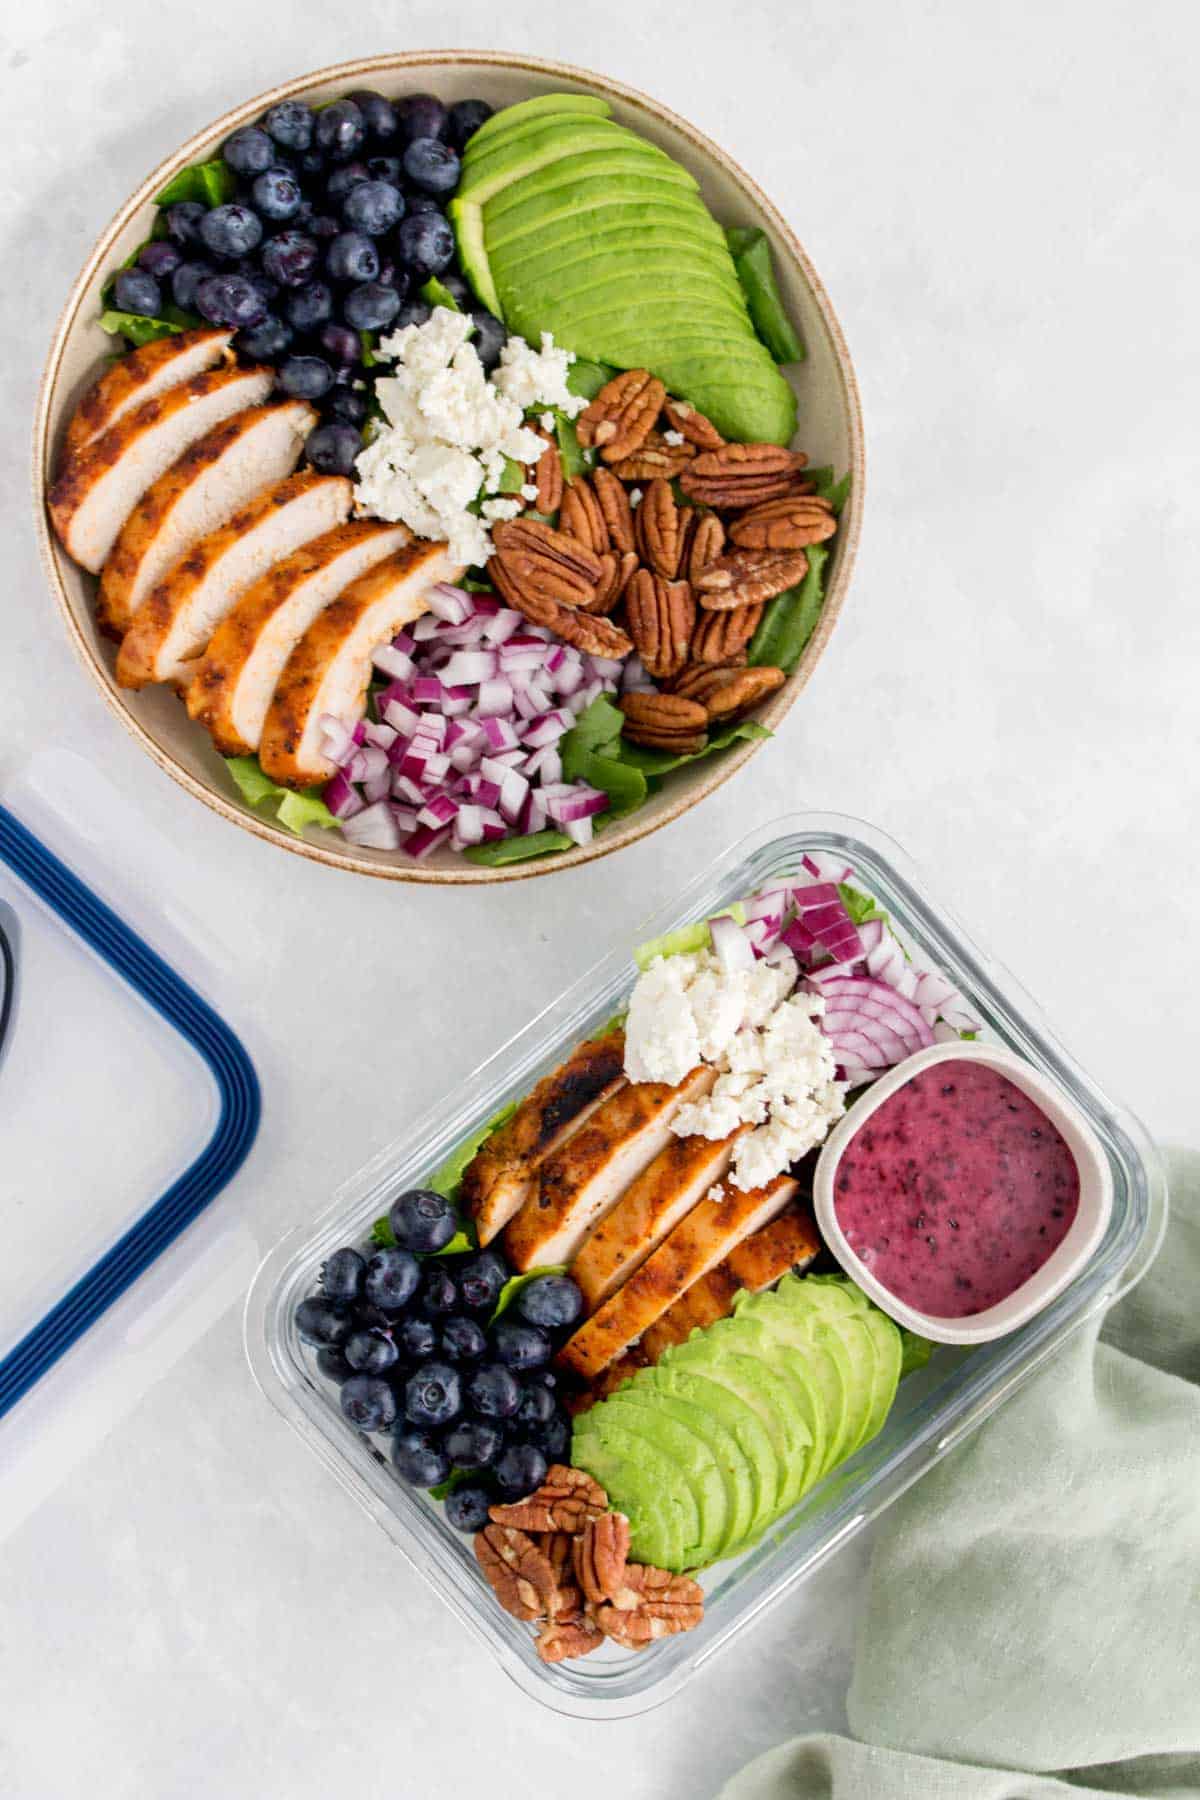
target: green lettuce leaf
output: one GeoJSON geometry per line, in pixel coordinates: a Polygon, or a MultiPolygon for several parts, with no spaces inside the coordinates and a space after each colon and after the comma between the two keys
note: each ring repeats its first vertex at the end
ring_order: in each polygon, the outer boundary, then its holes
{"type": "Polygon", "coordinates": [[[536,833],[504,839],[471,847],[463,851],[467,859],[482,866],[501,866],[572,847],[573,840],[566,834],[551,828],[536,833]]]}
{"type": "MultiPolygon", "coordinates": [[[[711,937],[709,923],[707,919],[683,926],[635,947],[633,958],[639,970],[646,970],[656,958],[700,951],[710,947],[711,937]]],[[[745,909],[742,902],[736,901],[716,916],[731,916],[739,925],[745,923],[745,909]]]]}
{"type": "Polygon", "coordinates": [[[211,208],[225,203],[232,198],[236,188],[236,179],[233,172],[221,157],[206,162],[188,166],[179,172],[156,197],[157,204],[164,207],[184,201],[197,202],[211,208]]]}
{"type": "Polygon", "coordinates": [[[560,412],[555,412],[555,431],[565,480],[569,482],[585,472],[588,466],[579,442],[574,422],[560,412]]]}
{"type": "Polygon", "coordinates": [[[168,320],[130,313],[106,308],[101,314],[99,322],[102,330],[111,335],[120,335],[136,348],[143,345],[182,331],[183,327],[168,320]]]}
{"type": "Polygon", "coordinates": [[[934,1346],[930,1341],[903,1327],[899,1327],[902,1346],[901,1380],[908,1374],[926,1366],[930,1359],[934,1346]]]}
{"type": "Polygon", "coordinates": [[[838,892],[853,923],[858,926],[872,919],[882,919],[886,921],[888,916],[873,897],[845,883],[838,885],[838,892]]]}
{"type": "Polygon", "coordinates": [[[807,547],[808,569],[802,581],[796,586],[780,594],[769,602],[749,646],[748,661],[753,665],[779,667],[788,675],[795,669],[819,619],[824,597],[824,569],[829,553],[826,543],[807,547]]]}
{"type": "Polygon", "coordinates": [[[506,456],[497,492],[503,495],[512,495],[519,494],[526,480],[526,473],[523,465],[506,456]]]}
{"type": "Polygon", "coordinates": [[[639,769],[649,778],[660,777],[678,768],[702,759],[739,741],[765,740],[773,734],[757,721],[743,720],[713,732],[703,750],[681,755],[650,749],[621,740],[620,760],[631,767],[639,769]]]}
{"type": "MultiPolygon", "coordinates": [[[[447,1198],[457,1201],[466,1168],[483,1144],[515,1114],[519,1102],[513,1101],[504,1105],[479,1127],[450,1154],[424,1185],[447,1198]]],[[[393,1247],[395,1240],[387,1214],[374,1221],[369,1240],[378,1248],[393,1247]]],[[[460,1254],[477,1248],[473,1234],[464,1226],[438,1255],[460,1254]]]]}
{"type": "Polygon", "coordinates": [[[564,736],[562,752],[563,776],[564,781],[583,781],[608,795],[611,804],[602,816],[607,820],[615,820],[637,809],[648,797],[648,784],[644,774],[615,757],[599,753],[579,743],[572,743],[573,731],[564,736]]]}
{"type": "Polygon", "coordinates": [[[278,822],[295,835],[301,836],[308,825],[314,824],[324,829],[340,829],[339,822],[326,806],[319,789],[314,788],[297,792],[277,785],[267,777],[255,757],[224,758],[232,777],[246,803],[254,809],[266,802],[274,805],[278,822]]]}
{"type": "Polygon", "coordinates": [[[442,307],[458,313],[462,310],[450,290],[435,276],[430,278],[425,282],[420,291],[421,298],[431,307],[442,307]]]}
{"type": "Polygon", "coordinates": [[[804,478],[814,483],[816,494],[828,501],[835,514],[840,515],[850,491],[851,477],[849,470],[839,479],[835,479],[834,472],[831,466],[822,466],[815,468],[804,469],[804,478]]]}
{"type": "Polygon", "coordinates": [[[760,228],[731,228],[726,231],[727,242],[755,329],[777,364],[790,364],[805,360],[805,349],[788,316],[778,289],[768,239],[760,228]]]}
{"type": "Polygon", "coordinates": [[[608,747],[619,740],[624,722],[624,715],[608,695],[602,694],[592,702],[562,739],[561,750],[564,756],[574,750],[590,750],[608,753],[608,747]]]}
{"type": "Polygon", "coordinates": [[[508,1309],[524,1287],[534,1280],[547,1275],[565,1275],[568,1271],[568,1264],[539,1267],[509,1278],[501,1289],[494,1309],[489,1320],[489,1325],[495,1322],[508,1309]]]}
{"type": "Polygon", "coordinates": [[[617,368],[577,357],[570,367],[567,378],[567,386],[570,392],[589,401],[617,374],[617,368]]]}

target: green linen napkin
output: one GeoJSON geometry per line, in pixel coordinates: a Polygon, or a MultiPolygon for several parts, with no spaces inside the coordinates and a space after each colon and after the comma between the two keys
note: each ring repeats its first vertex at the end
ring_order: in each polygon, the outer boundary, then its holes
{"type": "Polygon", "coordinates": [[[808,1735],[758,1758],[724,1790],[723,1800],[1037,1800],[1093,1794],[1197,1800],[1200,1795],[1200,1155],[1180,1152],[1170,1159],[1171,1218],[1163,1248],[1146,1279],[1098,1324],[1090,1324],[1020,1394],[891,1509],[875,1545],[847,1707],[854,1739],[808,1735]]]}

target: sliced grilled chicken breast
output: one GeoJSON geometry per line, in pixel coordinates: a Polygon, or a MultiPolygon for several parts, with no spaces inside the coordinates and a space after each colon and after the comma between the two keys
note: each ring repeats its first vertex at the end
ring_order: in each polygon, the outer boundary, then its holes
{"type": "Polygon", "coordinates": [[[581,1288],[589,1312],[593,1311],[621,1285],[728,1169],[736,1134],[722,1140],[674,1137],[633,1183],[587,1237],[572,1265],[571,1274],[581,1288]]]}
{"type": "Polygon", "coordinates": [[[716,1070],[702,1064],[675,1087],[654,1083],[628,1084],[606,1101],[562,1150],[542,1164],[535,1187],[505,1232],[505,1249],[511,1263],[520,1273],[542,1265],[571,1263],[591,1227],[613,1207],[625,1189],[671,1141],[671,1122],[681,1105],[706,1093],[716,1079],[716,1070]]]}
{"type": "Polygon", "coordinates": [[[240,598],[219,625],[187,685],[187,711],[208,729],[218,749],[225,755],[245,755],[256,751],[274,691],[292,650],[322,609],[366,570],[407,543],[410,535],[406,527],[365,520],[349,522],[298,550],[273,567],[240,598]]]}
{"type": "Polygon", "coordinates": [[[232,359],[230,349],[233,333],[228,329],[200,329],[172,335],[132,350],[110,366],[85,394],[68,424],[63,447],[64,463],[117,422],[122,415],[176,385],[232,359]]]}
{"type": "Polygon", "coordinates": [[[748,1191],[729,1189],[718,1199],[707,1198],[699,1203],[618,1291],[573,1335],[559,1355],[563,1364],[586,1380],[592,1380],[665,1313],[683,1292],[727,1257],[734,1247],[781,1212],[798,1188],[795,1179],[780,1175],[762,1188],[748,1191]]]}
{"type": "Polygon", "coordinates": [[[513,1117],[487,1140],[465,1171],[462,1184],[463,1204],[475,1223],[480,1245],[487,1245],[515,1215],[530,1195],[534,1178],[544,1161],[568,1142],[606,1101],[626,1085],[623,1070],[625,1039],[622,1030],[582,1043],[563,1064],[542,1079],[518,1108],[513,1117]]]}
{"type": "Polygon", "coordinates": [[[822,1247],[811,1215],[797,1207],[791,1208],[736,1246],[729,1255],[695,1283],[647,1330],[639,1347],[649,1361],[657,1362],[669,1345],[685,1341],[694,1329],[705,1328],[731,1313],[736,1295],[743,1290],[758,1292],[770,1287],[791,1271],[809,1266],[822,1247]]]}
{"type": "Polygon", "coordinates": [[[187,450],[144,494],[126,520],[101,572],[97,606],[100,624],[115,634],[123,634],[142,601],[190,547],[226,522],[250,497],[277,483],[296,467],[305,439],[319,417],[307,402],[292,401],[248,409],[217,425],[187,450]]]}
{"type": "Polygon", "coordinates": [[[320,719],[328,713],[349,724],[363,714],[372,668],[372,653],[428,608],[428,591],[434,583],[458,580],[464,565],[452,563],[444,544],[421,540],[409,543],[355,581],[318,615],[292,652],[273,695],[259,744],[259,760],[265,772],[275,782],[301,788],[328,780],[336,766],[322,753],[320,719]]]}
{"type": "Polygon", "coordinates": [[[195,442],[224,419],[266,400],[274,380],[271,369],[215,368],[174,386],[122,415],[113,426],[69,460],[49,495],[48,504],[54,529],[70,556],[93,574],[100,571],[124,523],[143,494],[195,442]]]}
{"type": "Polygon", "coordinates": [[[272,567],[301,546],[330,531],[348,518],[352,502],[352,485],[347,479],[304,469],[252,499],[221,527],[193,546],[139,605],[122,642],[116,665],[117,680],[125,687],[138,688],[153,682],[178,682],[187,676],[187,664],[205,649],[217,625],[241,594],[272,567]]]}

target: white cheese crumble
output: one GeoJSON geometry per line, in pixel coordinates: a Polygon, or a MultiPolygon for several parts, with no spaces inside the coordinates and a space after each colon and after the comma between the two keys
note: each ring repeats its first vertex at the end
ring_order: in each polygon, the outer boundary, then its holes
{"type": "MultiPolygon", "coordinates": [[[[553,406],[574,417],[586,403],[565,388],[572,354],[556,348],[547,332],[538,351],[519,337],[509,337],[494,375],[489,379],[470,340],[471,317],[439,306],[423,325],[411,325],[381,340],[375,355],[395,366],[374,383],[384,420],[357,459],[355,497],[359,510],[386,520],[403,522],[420,537],[445,540],[454,561],[481,566],[493,552],[488,525],[517,515],[521,505],[512,498],[484,499],[478,516],[471,508],[479,496],[496,495],[509,462],[532,466],[546,448],[540,437],[523,423],[528,408],[553,406]]],[[[521,491],[526,499],[537,496],[527,483],[521,491]]]]}
{"type": "Polygon", "coordinates": [[[640,504],[643,498],[643,490],[639,487],[633,487],[629,493],[629,501],[631,508],[636,509],[640,504]]]}
{"type": "Polygon", "coordinates": [[[663,432],[663,439],[665,443],[673,447],[677,447],[683,444],[685,440],[684,436],[680,431],[668,429],[663,432]]]}
{"type": "Polygon", "coordinates": [[[834,1050],[816,1022],[825,1010],[822,997],[793,991],[795,967],[777,968],[759,960],[751,970],[725,971],[711,950],[656,959],[635,983],[626,1026],[625,1072],[631,1081],[678,1084],[697,1063],[706,1063],[721,1071],[708,1096],[680,1108],[671,1127],[676,1135],[722,1139],[748,1125],[734,1147],[730,1183],[741,1191],[758,1187],[784,1171],[827,1135],[830,1126],[844,1111],[845,1084],[836,1082],[834,1050]]]}

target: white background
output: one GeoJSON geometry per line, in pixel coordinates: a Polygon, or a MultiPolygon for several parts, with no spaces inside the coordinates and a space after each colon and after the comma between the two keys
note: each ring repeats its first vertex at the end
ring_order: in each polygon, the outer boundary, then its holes
{"type": "MultiPolygon", "coordinates": [[[[720,5],[380,4],[45,0],[7,23],[2,47],[4,388],[0,776],[45,744],[71,744],[121,790],[138,824],[123,880],[201,917],[262,1066],[267,1110],[260,1150],[224,1201],[207,1305],[168,1301],[155,1381],[78,1408],[73,1422],[90,1448],[0,1545],[0,1791],[7,1800],[306,1800],[326,1795],[691,1800],[790,1731],[839,1722],[863,1552],[851,1550],[660,1713],[606,1728],[560,1720],[523,1699],[259,1398],[243,1361],[236,1294],[253,1259],[578,972],[733,837],[805,802],[871,818],[905,843],[984,944],[1020,975],[1084,1063],[1163,1138],[1195,1139],[1199,859],[1196,845],[1198,350],[1196,23],[1192,7],[1113,0],[720,5]],[[686,113],[756,175],[794,223],[840,312],[865,394],[869,471],[866,535],[848,604],[823,665],[772,747],[697,813],[615,860],[532,884],[455,893],[354,882],[239,835],[160,776],[102,707],[64,642],[37,563],[27,508],[26,443],[38,369],[58,306],[96,231],[150,166],[225,107],[295,72],[362,53],[453,44],[528,50],[604,69],[686,113]]],[[[154,1134],[131,1093],[129,1131],[154,1134]]],[[[4,1170],[36,1196],[38,1168],[4,1170]]],[[[71,1018],[67,992],[46,1015],[61,1029],[71,1018]]]]}

